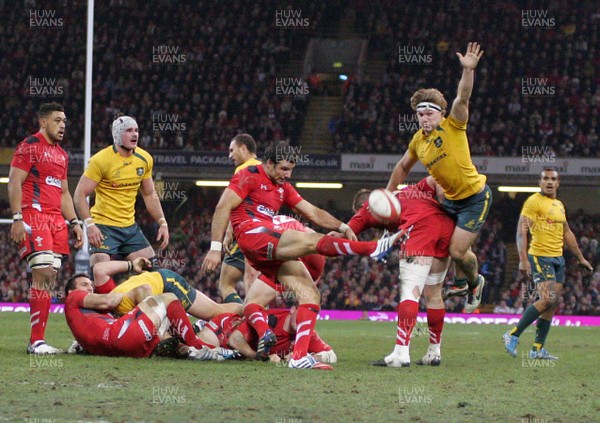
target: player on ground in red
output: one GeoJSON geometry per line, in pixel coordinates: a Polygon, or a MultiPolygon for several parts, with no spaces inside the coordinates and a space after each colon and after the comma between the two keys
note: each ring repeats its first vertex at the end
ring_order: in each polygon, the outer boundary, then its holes
{"type": "Polygon", "coordinates": [[[427,177],[415,185],[411,185],[395,193],[401,205],[400,222],[380,222],[368,211],[368,201],[364,203],[348,224],[357,234],[369,227],[377,227],[395,231],[400,228],[405,235],[401,244],[400,255],[400,303],[398,307],[398,323],[396,345],[393,352],[383,359],[371,364],[392,367],[408,367],[411,361],[409,351],[411,335],[416,322],[420,296],[424,295],[427,302],[427,315],[430,338],[429,350],[417,364],[432,365],[439,365],[441,361],[441,339],[445,313],[445,307],[441,292],[444,280],[449,264],[449,245],[455,225],[454,221],[446,214],[436,199],[436,189],[437,185],[432,177],[427,177]]]}
{"type": "MultiPolygon", "coordinates": [[[[379,258],[390,250],[398,238],[398,233],[375,242],[358,242],[353,232],[348,226],[325,211],[316,207],[302,198],[287,180],[300,157],[286,142],[281,141],[268,146],[262,165],[248,167],[235,175],[221,197],[213,216],[211,236],[211,249],[206,256],[202,265],[202,271],[215,271],[221,260],[222,241],[229,219],[233,227],[235,237],[246,258],[252,266],[270,280],[276,280],[293,293],[300,303],[297,318],[298,331],[293,356],[289,363],[290,368],[323,368],[306,351],[320,308],[320,294],[304,265],[297,258],[316,253],[327,256],[349,255],[358,254],[379,258]],[[271,220],[284,204],[314,223],[326,229],[340,231],[348,239],[342,239],[315,233],[308,233],[284,229],[271,220]]],[[[259,335],[258,353],[267,352],[276,340],[266,321],[262,298],[256,298],[252,301],[246,300],[244,313],[259,335]]]]}
{"type": "Polygon", "coordinates": [[[94,355],[137,357],[149,357],[162,339],[167,338],[167,330],[174,337],[178,338],[186,346],[185,351],[189,359],[206,360],[221,360],[231,357],[234,353],[203,342],[197,338],[185,311],[175,295],[170,293],[147,297],[130,312],[118,319],[109,313],[123,300],[123,294],[93,294],[93,282],[85,275],[79,274],[72,277],[65,286],[65,314],[69,328],[82,348],[87,352],[94,355]]]}
{"type": "Polygon", "coordinates": [[[64,138],[66,119],[63,106],[57,103],[42,104],[38,112],[40,131],[28,137],[17,146],[10,166],[8,192],[14,222],[11,227],[11,240],[19,245],[19,257],[26,260],[32,272],[32,282],[29,295],[31,332],[27,352],[31,354],[55,354],[63,351],[45,344],[45,330],[48,319],[52,294],[63,255],[69,254],[68,231],[65,218],[69,221],[76,237],[75,248],[79,248],[83,242],[83,233],[75,212],[72,199],[68,189],[67,171],[68,167],[68,156],[59,144],[64,138]]]}

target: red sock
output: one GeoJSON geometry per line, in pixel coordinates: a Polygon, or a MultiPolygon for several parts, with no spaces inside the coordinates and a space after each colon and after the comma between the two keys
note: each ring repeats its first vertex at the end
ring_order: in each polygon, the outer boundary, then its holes
{"type": "Polygon", "coordinates": [[[105,294],[110,293],[115,287],[116,289],[116,284],[113,279],[110,276],[109,279],[105,284],[95,286],[94,292],[100,294],[105,294]]]}
{"type": "Polygon", "coordinates": [[[373,241],[368,242],[358,241],[351,241],[344,238],[338,238],[325,235],[318,242],[316,246],[318,254],[331,257],[343,255],[369,255],[375,251],[378,243],[373,241]]]}
{"type": "Polygon", "coordinates": [[[320,309],[319,305],[315,304],[299,304],[296,316],[296,335],[292,358],[297,360],[307,355],[309,343],[313,332],[320,309]]]}
{"type": "Polygon", "coordinates": [[[398,326],[396,344],[402,346],[409,346],[412,332],[415,325],[418,312],[418,303],[414,301],[406,300],[400,303],[398,307],[398,326]]]}
{"type": "Polygon", "coordinates": [[[216,346],[206,343],[199,339],[194,332],[193,328],[184,308],[179,301],[172,301],[167,308],[167,314],[170,324],[170,330],[173,335],[182,339],[184,344],[193,347],[200,349],[204,346],[207,346],[214,349],[216,346]]]}
{"type": "Polygon", "coordinates": [[[252,303],[244,306],[244,315],[249,324],[255,329],[259,338],[263,337],[266,331],[270,329],[268,325],[267,319],[264,307],[263,307],[258,304],[252,303]]]}
{"type": "Polygon", "coordinates": [[[30,314],[31,334],[30,341],[32,344],[36,341],[40,340],[44,340],[45,330],[48,319],[51,301],[51,297],[49,292],[32,287],[30,289],[30,314]]]}
{"type": "Polygon", "coordinates": [[[427,316],[428,324],[430,335],[430,344],[440,344],[441,340],[445,314],[445,308],[437,309],[427,308],[427,316]]]}

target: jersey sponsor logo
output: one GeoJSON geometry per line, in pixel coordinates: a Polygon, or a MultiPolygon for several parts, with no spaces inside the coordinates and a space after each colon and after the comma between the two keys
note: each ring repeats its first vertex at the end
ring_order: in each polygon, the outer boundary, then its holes
{"type": "Polygon", "coordinates": [[[112,184],[111,184],[113,188],[125,187],[136,186],[137,186],[141,183],[138,181],[135,182],[118,184],[113,182],[112,184]]]}
{"type": "Polygon", "coordinates": [[[275,211],[263,205],[258,205],[257,210],[260,213],[268,216],[272,218],[276,214],[275,211]]]}
{"type": "Polygon", "coordinates": [[[52,176],[47,176],[45,181],[47,185],[54,186],[60,188],[62,187],[60,179],[56,178],[52,176]]]}
{"type": "Polygon", "coordinates": [[[444,158],[447,157],[447,153],[443,153],[430,162],[426,164],[425,163],[425,167],[429,169],[431,167],[444,158]]]}
{"type": "Polygon", "coordinates": [[[143,167],[138,167],[137,169],[136,167],[136,172],[137,176],[142,176],[144,173],[144,171],[143,167]]]}
{"type": "Polygon", "coordinates": [[[153,337],[151,333],[143,321],[139,320],[138,319],[138,324],[140,327],[145,336],[145,339],[148,341],[152,340],[153,337]]]}
{"type": "Polygon", "coordinates": [[[265,190],[269,190],[268,189],[267,185],[263,184],[261,184],[260,187],[261,189],[267,191],[265,190]]]}

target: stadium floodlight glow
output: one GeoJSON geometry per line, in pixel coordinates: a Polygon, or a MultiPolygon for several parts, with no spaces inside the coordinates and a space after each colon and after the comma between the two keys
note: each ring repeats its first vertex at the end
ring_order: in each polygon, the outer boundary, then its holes
{"type": "Polygon", "coordinates": [[[304,188],[327,189],[339,189],[343,188],[343,184],[341,183],[331,183],[311,182],[298,182],[295,184],[297,188],[304,188]]]}
{"type": "Polygon", "coordinates": [[[523,186],[499,186],[498,189],[499,192],[503,192],[524,193],[536,193],[541,191],[541,187],[523,186]]]}
{"type": "Polygon", "coordinates": [[[226,187],[229,185],[229,181],[223,180],[199,180],[195,182],[196,187],[197,186],[212,187],[226,187]]]}
{"type": "Polygon", "coordinates": [[[346,81],[348,78],[348,76],[343,74],[341,74],[340,76],[339,74],[339,79],[342,81],[346,81]]]}
{"type": "Polygon", "coordinates": [[[7,184],[9,182],[9,178],[7,177],[0,177],[0,183],[7,184]]]}

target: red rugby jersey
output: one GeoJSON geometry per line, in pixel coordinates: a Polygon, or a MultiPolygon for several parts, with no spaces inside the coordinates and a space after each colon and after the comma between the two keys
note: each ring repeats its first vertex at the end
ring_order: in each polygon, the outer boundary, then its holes
{"type": "Polygon", "coordinates": [[[11,162],[11,166],[27,171],[28,175],[22,186],[22,210],[32,209],[47,214],[61,214],[61,202],[62,188],[61,181],[67,179],[68,155],[58,143],[50,144],[41,133],[37,132],[18,144],[11,162]]]}
{"type": "Polygon", "coordinates": [[[250,166],[238,172],[231,180],[228,188],[234,191],[243,201],[238,207],[231,212],[230,220],[235,232],[242,223],[253,221],[273,224],[272,219],[283,205],[293,208],[303,199],[289,182],[285,182],[282,186],[273,182],[266,173],[262,165],[250,166]]]}

